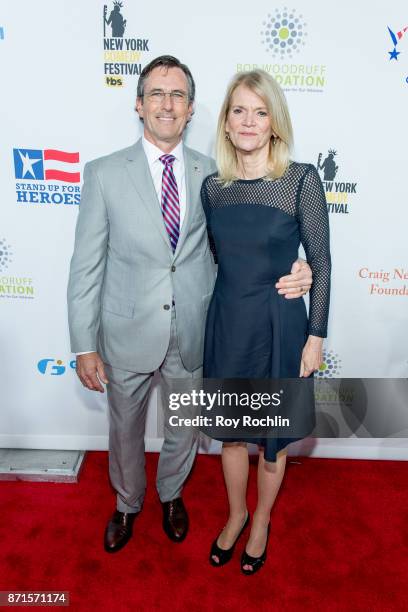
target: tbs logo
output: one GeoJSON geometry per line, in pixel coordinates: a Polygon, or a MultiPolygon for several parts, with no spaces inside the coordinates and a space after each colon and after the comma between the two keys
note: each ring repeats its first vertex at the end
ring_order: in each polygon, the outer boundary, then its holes
{"type": "MultiPolygon", "coordinates": [[[[47,374],[57,376],[64,374],[66,370],[66,366],[64,366],[62,360],[56,360],[52,358],[46,358],[38,361],[37,367],[40,373],[44,375],[47,374]]],[[[67,367],[74,370],[76,369],[76,360],[70,360],[67,367]]]]}
{"type": "Polygon", "coordinates": [[[106,76],[105,79],[105,84],[110,87],[122,87],[123,85],[123,79],[121,78],[116,78],[108,76],[106,76]]]}

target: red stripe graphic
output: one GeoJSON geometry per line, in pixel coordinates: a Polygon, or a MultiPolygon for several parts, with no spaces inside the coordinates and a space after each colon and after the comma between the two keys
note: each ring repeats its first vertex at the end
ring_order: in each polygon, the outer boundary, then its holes
{"type": "Polygon", "coordinates": [[[401,30],[403,31],[400,31],[397,33],[398,39],[401,39],[403,35],[408,29],[408,27],[406,27],[401,30]]]}
{"type": "Polygon", "coordinates": [[[57,150],[50,149],[46,149],[44,152],[44,160],[51,160],[64,162],[71,163],[79,163],[79,152],[71,153],[66,152],[57,150]]]}
{"type": "Polygon", "coordinates": [[[80,182],[80,173],[78,172],[73,173],[56,170],[48,169],[50,170],[45,170],[45,176],[46,180],[58,180],[71,183],[75,183],[80,182]]]}

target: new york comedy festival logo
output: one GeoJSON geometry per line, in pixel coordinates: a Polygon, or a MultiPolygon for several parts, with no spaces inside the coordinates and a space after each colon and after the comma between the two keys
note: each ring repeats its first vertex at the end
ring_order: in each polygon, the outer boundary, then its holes
{"type": "Polygon", "coordinates": [[[104,5],[102,18],[103,22],[104,75],[105,85],[111,87],[122,87],[125,83],[125,76],[139,76],[143,68],[143,62],[146,53],[150,52],[149,43],[149,39],[144,37],[134,37],[129,35],[132,30],[129,25],[128,20],[123,11],[123,2],[118,1],[114,1],[108,10],[108,5],[104,5]]]}
{"type": "Polygon", "coordinates": [[[325,193],[328,211],[329,213],[342,214],[349,214],[350,210],[350,206],[357,191],[357,182],[344,175],[340,168],[341,162],[338,158],[338,154],[335,149],[331,148],[324,152],[319,152],[316,167],[320,175],[325,193]]]}

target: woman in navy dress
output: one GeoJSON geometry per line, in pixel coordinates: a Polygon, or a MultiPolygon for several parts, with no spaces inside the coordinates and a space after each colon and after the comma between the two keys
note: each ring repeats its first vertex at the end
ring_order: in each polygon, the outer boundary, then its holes
{"type": "MultiPolygon", "coordinates": [[[[327,331],[330,285],[329,223],[325,197],[321,181],[313,165],[291,161],[292,126],[284,94],[274,79],[261,69],[246,73],[240,73],[232,80],[220,113],[217,136],[217,173],[206,178],[202,188],[202,201],[206,215],[210,240],[218,265],[218,275],[207,317],[204,362],[204,378],[253,379],[311,377],[322,361],[322,343],[327,331]],[[297,258],[300,242],[304,248],[313,276],[308,317],[303,297],[286,300],[275,287],[277,280],[290,271],[291,263],[297,258]]],[[[265,562],[271,510],[284,476],[287,446],[294,438],[255,439],[259,446],[258,477],[258,503],[253,517],[250,534],[241,559],[241,569],[246,574],[254,574],[265,562]]],[[[222,462],[230,509],[228,522],[211,547],[210,564],[220,566],[230,560],[237,540],[250,521],[245,501],[249,466],[247,445],[252,439],[223,441],[222,462]]]]}

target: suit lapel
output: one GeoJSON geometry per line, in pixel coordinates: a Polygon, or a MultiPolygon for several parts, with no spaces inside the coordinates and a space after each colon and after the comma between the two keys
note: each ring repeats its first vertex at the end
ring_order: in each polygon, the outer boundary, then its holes
{"type": "Polygon", "coordinates": [[[141,138],[134,146],[129,149],[126,158],[126,168],[133,185],[140,198],[170,251],[172,251],[168,235],[164,224],[162,215],[147,159],[143,149],[141,138]]]}
{"type": "Polygon", "coordinates": [[[184,220],[174,256],[177,257],[182,248],[189,231],[190,226],[192,221],[197,204],[203,179],[204,179],[202,166],[199,159],[192,150],[184,146],[185,179],[186,183],[186,211],[184,220]]]}

